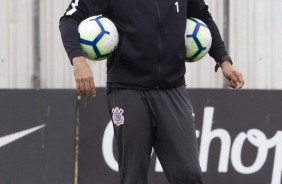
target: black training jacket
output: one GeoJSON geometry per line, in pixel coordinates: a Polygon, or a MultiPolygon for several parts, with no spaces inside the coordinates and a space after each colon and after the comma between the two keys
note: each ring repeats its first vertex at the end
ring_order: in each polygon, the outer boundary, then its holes
{"type": "Polygon", "coordinates": [[[185,43],[184,36],[187,17],[193,17],[198,18],[205,22],[211,30],[213,41],[209,54],[217,61],[223,56],[227,55],[227,53],[217,27],[212,18],[212,17],[204,0],[72,0],[72,1],[66,12],[60,21],[60,29],[64,46],[71,61],[75,57],[83,55],[78,36],[78,26],[81,21],[91,16],[101,14],[114,22],[118,30],[120,38],[118,47],[114,54],[107,60],[107,84],[113,86],[121,86],[130,88],[153,88],[158,89],[175,87],[185,84],[184,75],[186,71],[184,59],[185,55],[185,43]]]}

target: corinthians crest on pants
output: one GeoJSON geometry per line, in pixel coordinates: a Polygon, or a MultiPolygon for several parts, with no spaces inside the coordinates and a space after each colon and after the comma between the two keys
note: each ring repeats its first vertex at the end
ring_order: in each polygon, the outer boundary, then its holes
{"type": "Polygon", "coordinates": [[[118,126],[122,125],[123,123],[124,125],[124,118],[123,114],[124,110],[120,108],[117,107],[112,109],[112,114],[113,112],[112,117],[113,123],[117,125],[118,126]]]}

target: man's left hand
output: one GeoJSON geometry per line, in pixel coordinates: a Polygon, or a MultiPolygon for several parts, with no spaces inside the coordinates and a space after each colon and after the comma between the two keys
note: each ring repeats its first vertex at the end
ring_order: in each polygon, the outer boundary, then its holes
{"type": "Polygon", "coordinates": [[[224,75],[227,80],[227,82],[228,86],[234,89],[241,89],[243,87],[244,83],[244,79],[242,73],[241,73],[236,69],[234,68],[230,62],[226,61],[222,63],[220,67],[221,67],[223,75],[224,75]]]}

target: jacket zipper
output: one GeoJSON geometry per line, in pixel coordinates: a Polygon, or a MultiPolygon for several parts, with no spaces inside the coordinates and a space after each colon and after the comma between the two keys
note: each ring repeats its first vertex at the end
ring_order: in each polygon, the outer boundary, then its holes
{"type": "Polygon", "coordinates": [[[158,82],[156,86],[156,89],[158,89],[160,84],[158,83],[160,83],[161,75],[161,65],[162,49],[163,49],[162,46],[161,31],[162,24],[161,19],[160,11],[159,9],[158,0],[155,0],[156,7],[158,15],[159,32],[159,54],[158,69],[158,80],[157,80],[158,82]]]}

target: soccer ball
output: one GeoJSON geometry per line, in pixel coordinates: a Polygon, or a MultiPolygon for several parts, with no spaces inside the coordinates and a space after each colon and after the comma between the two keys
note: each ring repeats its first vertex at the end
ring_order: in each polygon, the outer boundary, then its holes
{"type": "Polygon", "coordinates": [[[186,52],[185,61],[188,62],[193,62],[197,61],[201,59],[208,53],[212,43],[212,39],[210,31],[208,27],[205,23],[198,19],[189,17],[187,20],[185,35],[185,40],[186,52]]]}
{"type": "Polygon", "coordinates": [[[119,36],[116,27],[112,21],[105,17],[101,16],[92,16],[82,21],[79,25],[78,29],[80,41],[80,44],[83,50],[84,56],[88,59],[95,61],[99,61],[105,59],[111,55],[115,50],[117,46],[119,38],[119,36]]]}

